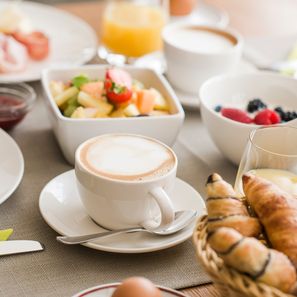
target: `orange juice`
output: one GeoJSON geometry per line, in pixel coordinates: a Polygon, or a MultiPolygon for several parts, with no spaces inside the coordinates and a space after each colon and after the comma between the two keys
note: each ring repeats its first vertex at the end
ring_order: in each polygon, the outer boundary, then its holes
{"type": "Polygon", "coordinates": [[[103,17],[102,40],[105,46],[114,53],[118,53],[130,57],[137,57],[162,49],[161,31],[165,23],[165,15],[160,7],[145,5],[139,5],[126,1],[122,1],[118,3],[113,3],[108,6],[103,17]]]}

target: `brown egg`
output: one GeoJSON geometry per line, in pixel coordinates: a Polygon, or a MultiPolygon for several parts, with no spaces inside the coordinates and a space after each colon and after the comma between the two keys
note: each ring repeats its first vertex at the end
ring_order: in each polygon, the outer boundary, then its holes
{"type": "Polygon", "coordinates": [[[152,282],[145,278],[141,277],[132,277],[123,281],[123,283],[119,286],[117,288],[114,292],[112,296],[113,297],[162,297],[160,290],[157,288],[155,286],[152,282]]]}
{"type": "Polygon", "coordinates": [[[196,4],[197,4],[197,0],[170,0],[170,14],[176,16],[180,16],[190,14],[193,10],[196,4]]]}

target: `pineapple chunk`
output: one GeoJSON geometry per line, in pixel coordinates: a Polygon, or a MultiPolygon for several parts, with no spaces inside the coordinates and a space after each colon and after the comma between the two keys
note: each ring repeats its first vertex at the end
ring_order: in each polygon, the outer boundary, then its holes
{"type": "Polygon", "coordinates": [[[162,96],[160,92],[153,88],[149,89],[155,94],[155,100],[154,109],[157,110],[169,111],[170,109],[170,108],[167,102],[163,96],[162,96]]]}
{"type": "Polygon", "coordinates": [[[110,114],[113,109],[113,105],[110,104],[104,101],[95,99],[88,94],[82,91],[80,91],[78,95],[78,101],[82,106],[92,108],[97,108],[98,110],[97,117],[98,115],[102,116],[110,114]]]}
{"type": "Polygon", "coordinates": [[[60,94],[63,93],[66,87],[64,83],[61,81],[51,81],[49,85],[49,88],[51,93],[53,97],[55,97],[60,94]]]}
{"type": "Polygon", "coordinates": [[[96,108],[85,108],[84,110],[86,118],[93,118],[97,117],[97,114],[99,110],[96,108]]]}
{"type": "Polygon", "coordinates": [[[71,118],[84,118],[86,117],[85,114],[84,108],[80,106],[81,107],[76,108],[76,110],[72,113],[71,118]]]}
{"type": "Polygon", "coordinates": [[[79,91],[76,87],[70,87],[55,97],[54,98],[54,99],[56,103],[59,107],[63,105],[66,101],[73,97],[77,95],[79,91]]]}
{"type": "Polygon", "coordinates": [[[132,103],[133,104],[129,104],[123,111],[126,116],[130,117],[134,117],[140,115],[140,113],[136,105],[132,103]]]}
{"type": "Polygon", "coordinates": [[[122,117],[126,117],[125,112],[124,114],[124,109],[122,108],[120,108],[114,111],[110,114],[110,117],[116,118],[117,117],[121,118],[122,117]]]}
{"type": "Polygon", "coordinates": [[[168,111],[154,110],[150,113],[150,116],[159,116],[170,115],[170,113],[168,111]]]}

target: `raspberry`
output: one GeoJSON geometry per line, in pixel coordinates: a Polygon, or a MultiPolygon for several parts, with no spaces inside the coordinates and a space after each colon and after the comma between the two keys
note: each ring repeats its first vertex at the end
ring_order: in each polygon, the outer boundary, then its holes
{"type": "Polygon", "coordinates": [[[221,111],[221,113],[223,116],[235,121],[243,123],[247,123],[248,124],[253,122],[253,121],[248,115],[245,111],[239,109],[233,108],[222,108],[221,111]]]}
{"type": "Polygon", "coordinates": [[[266,109],[259,112],[254,119],[254,122],[258,125],[267,125],[276,124],[281,122],[281,119],[278,113],[274,111],[269,109],[266,109]]]}

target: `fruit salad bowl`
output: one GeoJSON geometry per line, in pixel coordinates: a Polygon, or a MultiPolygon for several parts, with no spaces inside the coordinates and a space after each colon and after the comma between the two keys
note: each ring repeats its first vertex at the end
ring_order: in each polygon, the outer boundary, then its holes
{"type": "MultiPolygon", "coordinates": [[[[168,105],[169,114],[158,110],[148,116],[144,114],[135,113],[135,107],[131,109],[130,105],[124,111],[128,116],[122,115],[118,104],[114,104],[115,113],[111,113],[108,115],[99,116],[92,118],[88,118],[81,116],[81,112],[86,114],[90,112],[91,108],[84,108],[81,106],[69,117],[65,115],[61,109],[64,98],[64,94],[54,96],[53,91],[50,86],[52,82],[66,82],[67,85],[74,77],[78,77],[84,75],[92,79],[98,79],[106,82],[106,74],[110,66],[106,65],[89,65],[79,67],[48,69],[43,71],[42,78],[42,83],[45,94],[49,118],[55,135],[62,151],[66,159],[70,164],[74,164],[74,157],[76,148],[83,142],[92,137],[107,133],[116,133],[120,132],[138,134],[155,138],[170,146],[174,144],[176,138],[183,123],[184,117],[184,112],[173,90],[165,78],[154,71],[146,68],[138,68],[132,66],[120,67],[134,79],[138,81],[148,88],[152,88],[159,91],[165,99],[168,105]],[[62,104],[58,105],[57,102],[62,104]]],[[[83,92],[79,92],[78,99],[81,103],[92,101],[95,98],[90,98],[83,92]],[[83,94],[83,98],[79,97],[83,94]]],[[[72,93],[73,86],[65,91],[72,93]]]]}
{"type": "Polygon", "coordinates": [[[296,120],[291,121],[297,114],[293,114],[297,111],[297,80],[278,74],[266,72],[257,72],[253,73],[222,75],[214,77],[205,82],[200,89],[201,111],[202,120],[208,131],[213,141],[222,154],[233,163],[238,166],[250,133],[255,129],[264,125],[296,125],[296,120]]]}

